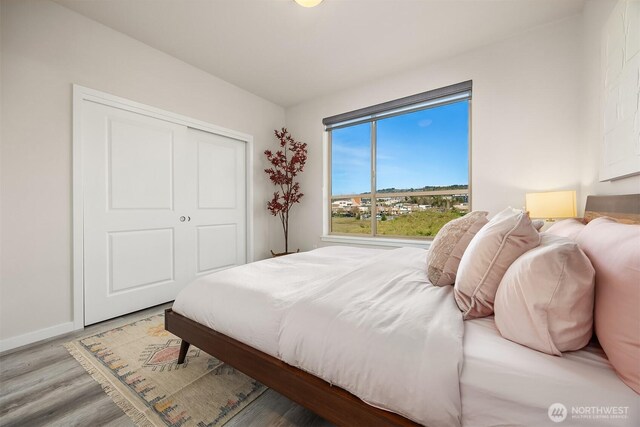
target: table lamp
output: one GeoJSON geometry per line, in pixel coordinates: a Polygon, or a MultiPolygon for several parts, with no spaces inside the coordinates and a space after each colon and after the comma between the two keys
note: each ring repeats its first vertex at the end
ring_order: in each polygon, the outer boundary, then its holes
{"type": "Polygon", "coordinates": [[[560,218],[573,218],[577,216],[576,205],[576,191],[555,191],[551,192],[526,193],[526,208],[531,218],[543,219],[547,221],[553,221],[560,218]]]}

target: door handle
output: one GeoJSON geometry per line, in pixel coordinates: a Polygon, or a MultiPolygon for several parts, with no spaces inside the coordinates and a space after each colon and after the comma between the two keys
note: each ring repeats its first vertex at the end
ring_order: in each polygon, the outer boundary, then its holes
{"type": "Polygon", "coordinates": [[[186,216],[182,216],[179,218],[180,222],[184,222],[186,218],[184,217],[186,216]]]}

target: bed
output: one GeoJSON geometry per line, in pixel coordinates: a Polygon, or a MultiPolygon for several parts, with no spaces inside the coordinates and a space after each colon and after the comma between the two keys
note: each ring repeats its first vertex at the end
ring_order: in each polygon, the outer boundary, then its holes
{"type": "MultiPolygon", "coordinates": [[[[425,250],[405,248],[391,251],[337,246],[256,263],[201,278],[183,291],[165,317],[166,329],[182,339],[181,362],[191,343],[338,425],[542,425],[549,422],[546,409],[553,403],[627,406],[633,409],[622,425],[638,424],[638,395],[617,378],[601,348],[595,343],[561,358],[541,353],[501,338],[491,317],[463,322],[448,287],[425,286],[424,268],[425,250]]],[[[617,216],[628,222],[638,222],[638,197],[597,197],[589,196],[585,218],[591,219],[600,215],[617,216]]],[[[611,425],[621,425],[618,419],[611,425]]]]}

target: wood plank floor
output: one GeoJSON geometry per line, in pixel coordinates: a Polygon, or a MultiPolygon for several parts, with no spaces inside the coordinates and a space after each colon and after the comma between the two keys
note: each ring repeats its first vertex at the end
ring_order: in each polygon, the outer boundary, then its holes
{"type": "MultiPolygon", "coordinates": [[[[171,304],[167,304],[90,326],[81,331],[13,350],[0,355],[0,426],[133,426],[131,420],[111,400],[96,382],[64,348],[63,344],[75,338],[113,328],[162,311],[171,304]]],[[[268,390],[228,422],[225,427],[264,426],[284,427],[295,426],[330,427],[330,423],[272,390],[268,390]]]]}

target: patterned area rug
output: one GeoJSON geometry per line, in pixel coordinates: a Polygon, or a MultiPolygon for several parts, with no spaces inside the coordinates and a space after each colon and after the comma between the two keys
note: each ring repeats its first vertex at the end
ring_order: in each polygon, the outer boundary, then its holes
{"type": "Polygon", "coordinates": [[[266,387],[191,345],[184,364],[176,365],[181,340],[164,330],[164,314],[159,314],[107,331],[69,342],[65,346],[114,401],[138,426],[189,426],[208,427],[223,425],[265,391],[266,387]]]}

